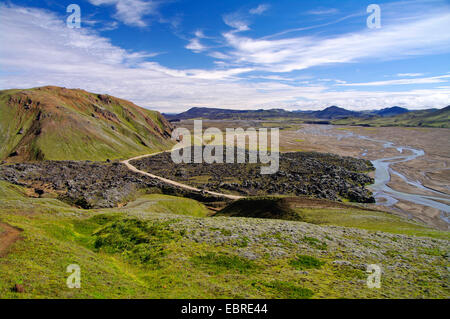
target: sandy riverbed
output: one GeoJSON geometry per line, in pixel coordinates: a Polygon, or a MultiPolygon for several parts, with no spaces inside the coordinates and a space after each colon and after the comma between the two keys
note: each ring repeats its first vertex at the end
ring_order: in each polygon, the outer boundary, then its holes
{"type": "MultiPolygon", "coordinates": [[[[450,129],[424,128],[389,127],[378,128],[300,124],[283,120],[279,122],[275,121],[203,121],[203,128],[216,127],[224,131],[227,127],[232,128],[241,127],[245,129],[249,127],[280,127],[280,151],[284,152],[297,151],[315,151],[368,159],[373,160],[414,154],[409,149],[385,148],[384,144],[372,140],[379,140],[392,142],[397,146],[409,147],[416,150],[423,150],[425,154],[409,161],[392,164],[391,168],[410,181],[423,185],[423,187],[419,187],[409,184],[397,175],[391,174],[391,179],[386,185],[396,191],[407,193],[432,196],[437,195],[441,198],[450,199],[450,129]],[[367,136],[369,140],[360,139],[359,136],[367,136]]],[[[440,210],[435,208],[400,199],[391,207],[383,207],[383,199],[380,198],[377,206],[381,209],[412,218],[444,230],[449,230],[449,225],[442,217],[448,217],[448,213],[444,213],[440,210]]],[[[192,121],[184,121],[177,126],[192,128],[192,121]]],[[[438,200],[442,204],[450,205],[450,201],[438,200]]]]}

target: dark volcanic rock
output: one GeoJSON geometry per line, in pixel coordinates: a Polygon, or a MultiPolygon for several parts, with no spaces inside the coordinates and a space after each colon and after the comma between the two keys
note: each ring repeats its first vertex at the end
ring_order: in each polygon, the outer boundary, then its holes
{"type": "MultiPolygon", "coordinates": [[[[363,173],[373,169],[369,161],[327,154],[301,152],[280,154],[280,170],[274,175],[260,175],[260,164],[174,164],[168,152],[136,161],[131,164],[144,171],[151,171],[153,174],[195,186],[200,189],[251,196],[256,195],[290,195],[299,196],[304,195],[339,201],[343,198],[362,203],[374,202],[374,198],[365,185],[373,183],[373,179],[363,173]]],[[[187,197],[206,202],[210,202],[224,200],[199,191],[191,191],[169,185],[151,177],[132,172],[124,165],[118,162],[64,161],[45,161],[41,162],[8,164],[0,166],[0,179],[33,189],[35,195],[41,197],[48,193],[56,194],[59,199],[82,208],[103,208],[114,207],[132,200],[139,190],[187,197]]]]}
{"type": "MultiPolygon", "coordinates": [[[[261,164],[216,163],[212,164],[174,164],[169,153],[162,153],[152,157],[144,158],[131,163],[139,169],[151,172],[156,175],[198,187],[203,187],[209,190],[227,193],[237,193],[245,196],[252,195],[305,195],[338,201],[342,198],[357,202],[372,203],[374,199],[371,192],[364,187],[375,181],[364,173],[374,169],[370,161],[334,155],[311,152],[280,153],[280,167],[277,173],[270,175],[260,175],[261,164]]],[[[190,154],[195,154],[193,149],[190,154]]],[[[248,158],[248,151],[245,156],[248,158]]]]}
{"type": "Polygon", "coordinates": [[[121,203],[125,203],[132,199],[139,190],[145,189],[149,192],[154,192],[187,197],[203,201],[217,201],[217,198],[198,192],[189,191],[166,184],[156,179],[130,171],[126,166],[120,163],[110,163],[83,161],[79,162],[73,161],[46,161],[30,163],[19,163],[0,166],[0,180],[4,180],[17,185],[33,188],[35,193],[40,196],[47,192],[57,193],[58,198],[68,203],[85,209],[94,208],[106,208],[115,207],[121,203]]]}

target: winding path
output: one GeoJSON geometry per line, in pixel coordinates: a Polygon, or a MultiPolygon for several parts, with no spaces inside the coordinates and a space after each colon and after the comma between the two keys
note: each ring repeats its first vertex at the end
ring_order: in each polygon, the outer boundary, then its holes
{"type": "Polygon", "coordinates": [[[125,164],[129,170],[144,175],[157,179],[165,183],[188,190],[196,192],[203,192],[214,196],[221,197],[234,200],[240,199],[245,197],[240,196],[220,193],[215,192],[206,190],[202,190],[197,188],[168,179],[137,169],[136,167],[129,163],[131,161],[153,156],[163,153],[172,151],[162,151],[154,153],[150,154],[147,154],[135,157],[122,161],[121,163],[125,164]]]}
{"type": "Polygon", "coordinates": [[[20,239],[20,236],[21,230],[17,228],[11,226],[5,223],[0,222],[0,257],[1,257],[5,256],[10,246],[12,246],[16,241],[20,239]]]}

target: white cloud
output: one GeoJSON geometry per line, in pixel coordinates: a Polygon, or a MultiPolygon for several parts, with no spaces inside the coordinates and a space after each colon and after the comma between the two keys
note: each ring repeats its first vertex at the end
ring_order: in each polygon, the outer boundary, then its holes
{"type": "Polygon", "coordinates": [[[249,76],[249,78],[256,79],[272,80],[277,81],[294,81],[296,80],[291,78],[285,77],[284,77],[276,75],[262,75],[258,76],[249,76]]]}
{"type": "Polygon", "coordinates": [[[269,9],[270,6],[266,4],[261,4],[254,8],[250,9],[249,12],[251,14],[256,15],[260,15],[269,9]]]}
{"type": "MultiPolygon", "coordinates": [[[[261,82],[247,81],[243,80],[243,75],[254,70],[245,63],[234,63],[237,67],[215,70],[192,69],[180,70],[167,68],[155,62],[149,62],[147,58],[155,53],[130,52],[112,44],[107,38],[102,37],[86,28],[78,29],[68,29],[62,19],[49,12],[43,10],[0,5],[0,18],[1,23],[0,42],[9,44],[0,46],[0,88],[26,88],[47,85],[57,85],[72,88],[82,88],[92,92],[105,93],[131,100],[139,105],[168,112],[181,111],[193,106],[203,106],[242,109],[264,108],[317,109],[333,104],[352,109],[371,109],[376,107],[398,105],[410,108],[422,108],[426,106],[443,107],[449,104],[450,87],[445,86],[433,89],[391,92],[377,91],[331,91],[337,87],[320,84],[300,86],[298,80],[281,82],[279,77],[268,78],[261,82]]],[[[250,41],[247,48],[265,49],[266,42],[256,45],[250,41]]]]}
{"type": "Polygon", "coordinates": [[[127,25],[134,26],[143,27],[147,26],[147,22],[143,18],[148,15],[153,15],[157,14],[158,2],[151,0],[87,0],[92,4],[97,6],[104,5],[115,5],[116,11],[115,18],[120,21],[127,25]]]}
{"type": "Polygon", "coordinates": [[[114,21],[107,23],[102,27],[98,30],[103,31],[111,31],[117,29],[119,27],[119,23],[115,21],[114,21]]]}
{"type": "Polygon", "coordinates": [[[311,10],[306,13],[313,15],[327,15],[336,14],[340,11],[338,9],[334,8],[318,8],[320,9],[312,10],[311,10]]]}
{"type": "Polygon", "coordinates": [[[200,43],[200,39],[198,38],[194,38],[190,40],[188,44],[185,48],[186,48],[193,51],[197,53],[201,52],[207,49],[208,48],[204,45],[200,43]]]}
{"type": "Polygon", "coordinates": [[[206,45],[203,44],[201,40],[204,39],[213,39],[210,37],[206,36],[202,30],[199,29],[194,32],[195,38],[190,39],[188,44],[184,47],[197,53],[199,53],[207,50],[211,48],[210,47],[206,45]]]}
{"type": "Polygon", "coordinates": [[[360,13],[356,13],[358,14],[353,14],[347,15],[335,20],[320,24],[307,26],[305,27],[295,28],[286,30],[270,35],[264,37],[261,39],[268,39],[277,38],[283,36],[287,34],[296,32],[296,33],[309,30],[321,28],[339,23],[346,20],[357,17],[361,17],[364,15],[360,13]]]}
{"type": "Polygon", "coordinates": [[[224,36],[231,49],[228,55],[241,62],[262,70],[280,72],[290,72],[294,70],[303,70],[311,67],[337,63],[348,63],[369,60],[388,60],[411,56],[441,53],[450,51],[450,32],[443,32],[450,24],[450,11],[441,10],[442,12],[407,23],[387,25],[376,31],[368,29],[358,32],[329,37],[305,36],[280,39],[256,39],[242,36],[234,32],[225,33],[224,36]]]}
{"type": "Polygon", "coordinates": [[[228,14],[223,17],[223,22],[237,31],[239,32],[243,31],[247,31],[250,30],[248,23],[241,14],[235,12],[235,13],[228,14]]]}
{"type": "MultiPolygon", "coordinates": [[[[381,81],[377,81],[362,83],[342,83],[337,85],[344,86],[377,86],[398,85],[402,85],[423,84],[427,84],[440,83],[447,82],[450,77],[450,75],[441,75],[443,76],[438,76],[422,78],[405,79],[393,80],[381,81]]],[[[416,75],[411,75],[414,76],[416,75]]]]}
{"type": "Polygon", "coordinates": [[[195,32],[195,36],[198,38],[206,38],[206,37],[203,32],[202,30],[196,30],[195,32]]]}
{"type": "Polygon", "coordinates": [[[397,76],[400,77],[415,77],[422,76],[425,74],[421,73],[398,73],[397,76]]]}
{"type": "MultiPolygon", "coordinates": [[[[231,58],[227,55],[221,52],[217,51],[212,51],[214,52],[210,52],[208,55],[214,58],[224,60],[224,59],[228,59],[231,58]]],[[[225,63],[222,61],[217,61],[220,62],[225,63]]]]}

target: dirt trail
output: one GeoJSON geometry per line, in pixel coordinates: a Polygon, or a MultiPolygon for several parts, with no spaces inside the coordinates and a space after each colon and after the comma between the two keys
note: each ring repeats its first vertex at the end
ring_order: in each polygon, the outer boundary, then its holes
{"type": "Polygon", "coordinates": [[[18,240],[20,239],[20,234],[22,230],[0,222],[0,257],[2,257],[6,255],[9,248],[12,245],[18,240]]]}
{"type": "Polygon", "coordinates": [[[231,195],[227,194],[219,193],[206,190],[203,190],[184,184],[158,176],[149,173],[138,169],[129,163],[131,161],[140,159],[146,157],[154,156],[166,152],[170,152],[169,150],[160,152],[149,154],[139,156],[126,160],[122,161],[121,163],[125,164],[131,171],[145,175],[159,180],[165,183],[182,188],[193,191],[198,192],[204,192],[214,196],[235,200],[243,198],[242,196],[231,195]]]}

